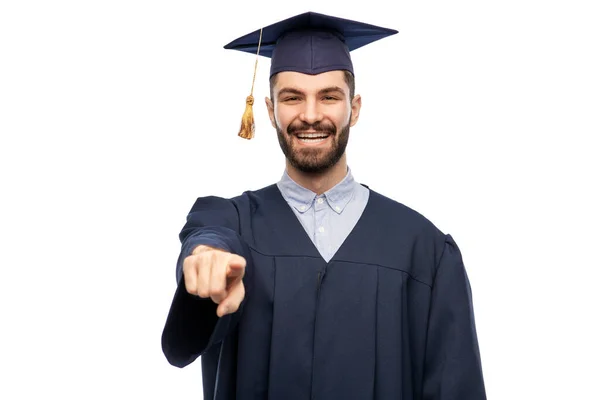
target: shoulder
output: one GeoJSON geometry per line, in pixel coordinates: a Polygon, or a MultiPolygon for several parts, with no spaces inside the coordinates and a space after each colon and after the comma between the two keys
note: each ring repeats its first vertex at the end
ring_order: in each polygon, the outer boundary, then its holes
{"type": "Polygon", "coordinates": [[[198,213],[225,214],[238,217],[252,214],[266,199],[271,198],[277,189],[276,185],[273,184],[262,188],[254,190],[248,190],[233,196],[228,197],[224,196],[212,195],[197,197],[194,202],[189,213],[191,215],[198,213]]]}
{"type": "Polygon", "coordinates": [[[237,209],[245,214],[247,213],[252,214],[267,201],[272,200],[274,196],[278,194],[279,190],[276,184],[272,184],[261,188],[253,190],[248,190],[228,200],[237,208],[237,209]]]}
{"type": "Polygon", "coordinates": [[[438,227],[427,217],[415,209],[410,207],[399,201],[386,196],[369,188],[370,192],[370,198],[373,203],[373,208],[377,210],[377,215],[386,220],[387,224],[404,231],[412,236],[417,235],[422,235],[434,237],[439,237],[444,235],[438,227]]]}
{"type": "MultiPolygon", "coordinates": [[[[427,217],[420,212],[398,201],[370,189],[370,196],[373,206],[376,223],[378,227],[376,235],[379,242],[384,244],[388,248],[395,249],[391,257],[405,258],[408,262],[412,276],[427,284],[431,285],[438,266],[448,246],[455,244],[451,236],[443,232],[427,217]]],[[[388,261],[393,263],[393,258],[388,261]]]]}

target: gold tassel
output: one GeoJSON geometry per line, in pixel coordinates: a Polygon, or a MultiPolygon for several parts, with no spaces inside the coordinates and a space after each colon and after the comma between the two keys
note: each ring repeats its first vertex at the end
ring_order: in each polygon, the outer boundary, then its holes
{"type": "Polygon", "coordinates": [[[246,99],[246,107],[242,119],[240,131],[238,135],[245,139],[251,139],[254,137],[255,127],[253,112],[252,105],[253,107],[254,100],[253,96],[249,95],[246,99]]]}
{"type": "Polygon", "coordinates": [[[254,74],[251,91],[250,95],[246,97],[246,107],[242,117],[241,126],[238,135],[239,136],[245,139],[253,139],[255,131],[255,126],[253,112],[253,108],[254,101],[253,92],[256,75],[257,66],[260,49],[261,42],[262,38],[262,27],[260,33],[258,46],[254,70],[254,74]]]}

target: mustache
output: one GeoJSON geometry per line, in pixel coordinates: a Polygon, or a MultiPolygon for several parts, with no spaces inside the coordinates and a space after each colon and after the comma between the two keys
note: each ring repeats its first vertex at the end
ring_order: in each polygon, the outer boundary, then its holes
{"type": "Polygon", "coordinates": [[[310,131],[308,130],[325,133],[332,135],[335,135],[337,128],[332,124],[320,122],[315,123],[311,124],[304,122],[294,124],[290,124],[287,129],[287,133],[291,135],[296,134],[303,132],[310,131]]]}

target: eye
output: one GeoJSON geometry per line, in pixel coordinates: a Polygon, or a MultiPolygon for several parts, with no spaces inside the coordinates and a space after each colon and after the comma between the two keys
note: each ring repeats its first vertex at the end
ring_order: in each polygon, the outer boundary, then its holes
{"type": "Polygon", "coordinates": [[[330,102],[338,100],[338,98],[333,96],[324,96],[322,100],[330,102]]]}
{"type": "Polygon", "coordinates": [[[299,97],[295,96],[289,96],[291,97],[286,97],[281,101],[286,102],[292,102],[299,101],[300,99],[299,97]]]}

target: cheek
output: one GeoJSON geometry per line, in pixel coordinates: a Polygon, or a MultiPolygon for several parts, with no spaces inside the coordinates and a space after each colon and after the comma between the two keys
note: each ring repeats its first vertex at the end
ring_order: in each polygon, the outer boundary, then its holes
{"type": "Polygon", "coordinates": [[[331,120],[335,123],[338,128],[342,128],[344,126],[350,121],[351,115],[351,108],[345,105],[335,110],[331,110],[331,112],[329,115],[331,120]]]}
{"type": "Polygon", "coordinates": [[[276,124],[283,130],[285,130],[289,124],[293,121],[295,115],[289,107],[277,107],[277,105],[274,109],[274,116],[276,124]]]}
{"type": "Polygon", "coordinates": [[[345,106],[345,114],[344,114],[346,122],[350,120],[352,116],[352,105],[350,101],[348,101],[348,102],[345,106]]]}

